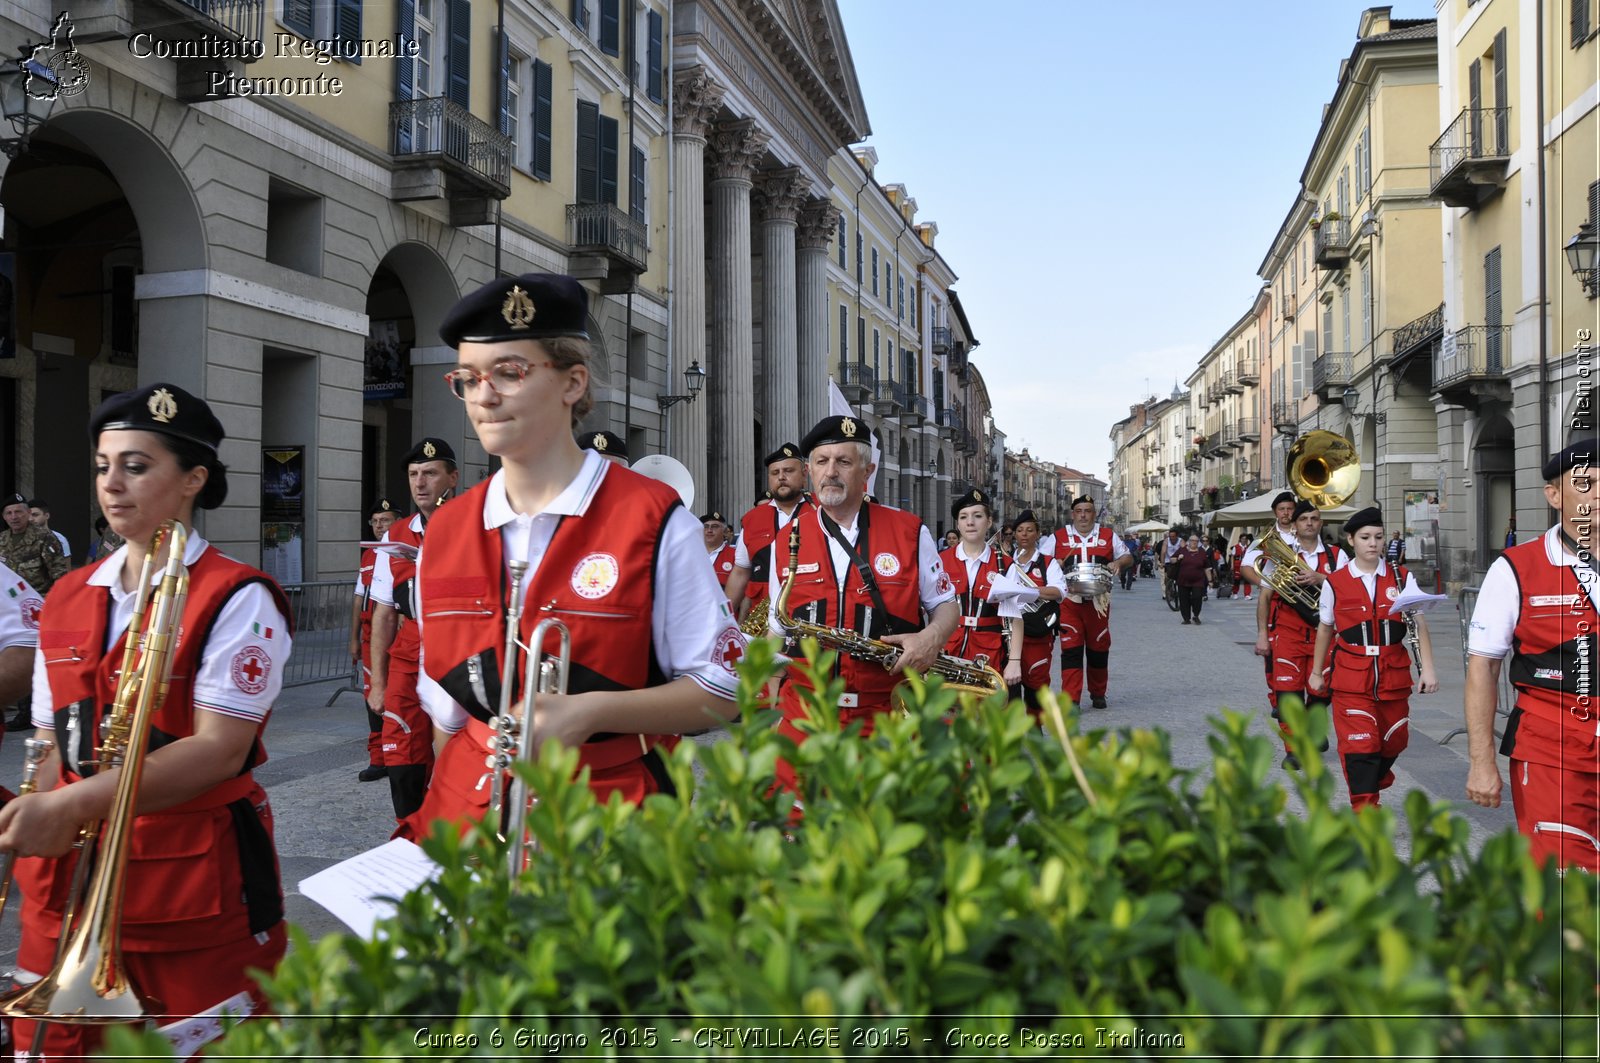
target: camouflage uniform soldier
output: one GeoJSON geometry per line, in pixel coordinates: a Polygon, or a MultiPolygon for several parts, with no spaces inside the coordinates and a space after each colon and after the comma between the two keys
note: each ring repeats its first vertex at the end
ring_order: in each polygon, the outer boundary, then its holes
{"type": "Polygon", "coordinates": [[[31,525],[28,501],[21,493],[5,496],[5,508],[0,514],[7,526],[0,534],[0,559],[40,593],[46,593],[54,582],[68,571],[70,564],[55,536],[31,525]]]}

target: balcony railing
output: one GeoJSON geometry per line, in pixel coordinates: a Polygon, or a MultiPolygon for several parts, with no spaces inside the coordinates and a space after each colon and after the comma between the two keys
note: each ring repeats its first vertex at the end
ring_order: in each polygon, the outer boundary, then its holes
{"type": "Polygon", "coordinates": [[[1434,356],[1433,381],[1435,390],[1448,401],[1460,405],[1475,396],[1484,394],[1499,395],[1508,390],[1505,372],[1510,353],[1510,326],[1469,326],[1445,333],[1434,356]]]}
{"type": "Polygon", "coordinates": [[[874,411],[881,416],[897,416],[904,410],[906,403],[906,394],[904,385],[900,382],[880,377],[877,382],[872,401],[874,411]]]}
{"type": "Polygon", "coordinates": [[[401,166],[441,166],[452,176],[465,179],[474,194],[499,199],[508,197],[512,147],[511,139],[471,114],[463,107],[443,97],[431,97],[390,103],[390,141],[392,154],[401,166]]]}
{"type": "Polygon", "coordinates": [[[1297,432],[1299,420],[1298,409],[1298,403],[1286,401],[1277,401],[1272,404],[1271,411],[1272,423],[1275,430],[1281,433],[1293,435],[1297,432]]]}
{"type": "Polygon", "coordinates": [[[1221,433],[1221,446],[1224,450],[1235,449],[1243,445],[1236,421],[1230,421],[1225,423],[1221,433]]]}
{"type": "Polygon", "coordinates": [[[946,440],[954,438],[956,424],[954,410],[949,407],[940,407],[937,412],[937,421],[940,433],[946,440]]]}
{"type": "Polygon", "coordinates": [[[1225,371],[1220,381],[1224,392],[1238,394],[1242,393],[1245,389],[1244,384],[1239,380],[1235,376],[1231,371],[1225,371]]]}
{"type": "MultiPolygon", "coordinates": [[[[1259,383],[1259,375],[1256,358],[1251,357],[1246,357],[1235,360],[1235,379],[1239,385],[1255,385],[1259,383]]],[[[1243,391],[1242,386],[1238,390],[1243,391]]]]}
{"type": "Polygon", "coordinates": [[[1341,269],[1349,263],[1349,239],[1350,227],[1347,219],[1339,218],[1320,222],[1314,241],[1314,261],[1320,267],[1334,270],[1341,269]]]}
{"type": "Polygon", "coordinates": [[[1350,352],[1329,352],[1318,357],[1312,364],[1312,390],[1326,401],[1342,400],[1343,389],[1352,382],[1352,360],[1350,352]]]}
{"type": "Polygon", "coordinates": [[[1505,183],[1509,158],[1509,107],[1463,109],[1430,147],[1430,195],[1453,207],[1476,208],[1497,192],[1505,183]]]}
{"type": "Polygon", "coordinates": [[[1260,430],[1259,419],[1255,417],[1242,417],[1236,421],[1236,432],[1239,440],[1253,442],[1260,440],[1260,430]]]}
{"type": "Polygon", "coordinates": [[[645,224],[614,205],[606,203],[576,203],[566,207],[568,241],[575,255],[592,254],[602,255],[636,274],[645,271],[648,254],[648,238],[645,224]]]}
{"type": "Polygon", "coordinates": [[[193,9],[208,18],[230,34],[242,40],[262,41],[264,0],[178,0],[185,6],[193,9]]]}
{"type": "Polygon", "coordinates": [[[931,331],[931,340],[933,351],[941,354],[947,352],[951,345],[951,329],[947,326],[934,326],[931,331]]]}
{"type": "Polygon", "coordinates": [[[908,394],[907,417],[910,422],[916,424],[925,424],[934,421],[933,407],[928,397],[916,394],[908,394]]]}
{"type": "Polygon", "coordinates": [[[847,400],[854,403],[859,403],[865,401],[876,392],[876,376],[872,367],[863,363],[847,361],[840,365],[839,381],[841,390],[847,400]]]}

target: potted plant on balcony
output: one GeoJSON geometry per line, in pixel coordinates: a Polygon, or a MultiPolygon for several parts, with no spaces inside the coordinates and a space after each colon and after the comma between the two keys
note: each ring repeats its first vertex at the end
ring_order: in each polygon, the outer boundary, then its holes
{"type": "Polygon", "coordinates": [[[1322,222],[1321,218],[1314,214],[1310,219],[1309,226],[1312,231],[1315,231],[1319,230],[1322,222]]]}
{"type": "Polygon", "coordinates": [[[1197,448],[1204,446],[1207,438],[1204,434],[1196,434],[1192,440],[1197,448]]]}

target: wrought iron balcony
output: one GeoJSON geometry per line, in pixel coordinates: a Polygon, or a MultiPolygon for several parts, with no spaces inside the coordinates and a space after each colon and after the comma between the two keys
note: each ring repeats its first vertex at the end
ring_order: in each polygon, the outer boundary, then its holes
{"type": "MultiPolygon", "coordinates": [[[[202,55],[171,59],[176,75],[174,97],[187,104],[238,96],[233,78],[241,74],[244,66],[263,56],[264,0],[84,0],[70,4],[74,44],[123,39],[132,39],[139,31],[156,30],[161,43],[173,45],[175,51],[199,51],[202,55]],[[214,57],[218,51],[233,53],[226,58],[214,57]]],[[[324,68],[313,68],[312,78],[324,68]]]]}
{"type": "Polygon", "coordinates": [[[488,201],[508,197],[512,140],[443,96],[392,102],[389,109],[391,150],[396,166],[392,190],[395,200],[449,199],[452,225],[480,224],[494,220],[488,201]]]}
{"type": "Polygon", "coordinates": [[[1350,352],[1329,352],[1318,357],[1312,364],[1312,390],[1325,401],[1342,401],[1344,389],[1352,382],[1352,361],[1350,352]]]}
{"type": "Polygon", "coordinates": [[[1237,379],[1231,371],[1225,371],[1222,375],[1219,382],[1223,392],[1226,393],[1241,394],[1245,389],[1243,383],[1237,379]]]}
{"type": "Polygon", "coordinates": [[[1510,398],[1510,384],[1505,375],[1510,356],[1510,326],[1478,326],[1461,328],[1443,335],[1433,361],[1433,380],[1435,390],[1445,401],[1454,405],[1474,406],[1479,398],[1510,398]]]}
{"type": "Polygon", "coordinates": [[[946,440],[954,438],[956,426],[954,409],[947,407],[940,407],[937,412],[939,432],[946,440]]]}
{"type": "Polygon", "coordinates": [[[1279,305],[1280,317],[1287,321],[1295,320],[1297,308],[1295,298],[1289,293],[1285,292],[1280,297],[1279,305]]]}
{"type": "Polygon", "coordinates": [[[1235,361],[1235,380],[1239,386],[1237,390],[1241,392],[1244,390],[1243,385],[1255,385],[1259,383],[1259,373],[1256,359],[1252,357],[1241,357],[1235,361]]]}
{"type": "Polygon", "coordinates": [[[1201,467],[1202,461],[1200,452],[1197,448],[1187,452],[1184,462],[1184,467],[1189,470],[1194,471],[1198,471],[1201,467]]]}
{"type": "Polygon", "coordinates": [[[934,419],[933,408],[927,397],[910,393],[908,389],[906,412],[903,420],[910,424],[917,425],[931,423],[934,419]]]}
{"type": "Polygon", "coordinates": [[[1297,434],[1299,421],[1298,408],[1298,403],[1286,401],[1277,401],[1272,404],[1271,413],[1273,427],[1278,433],[1292,435],[1297,434]]]}
{"type": "Polygon", "coordinates": [[[904,412],[907,404],[906,391],[903,383],[880,377],[873,398],[873,405],[875,412],[882,416],[897,416],[904,412]]]}
{"type": "Polygon", "coordinates": [[[577,203],[567,205],[567,236],[572,256],[569,272],[578,278],[599,280],[602,293],[621,294],[631,290],[637,277],[645,271],[648,257],[648,238],[645,224],[614,205],[607,203],[577,203]]]}
{"type": "Polygon", "coordinates": [[[850,403],[859,404],[868,400],[876,392],[876,377],[873,368],[863,363],[846,361],[839,366],[839,383],[841,391],[850,403]]]}
{"type": "Polygon", "coordinates": [[[1196,496],[1192,495],[1187,495],[1179,499],[1178,507],[1179,513],[1186,516],[1194,514],[1198,509],[1198,500],[1196,496]]]}
{"type": "Polygon", "coordinates": [[[1237,421],[1230,421],[1225,423],[1221,431],[1221,447],[1224,452],[1242,447],[1243,443],[1238,431],[1237,421]]]}
{"type": "Polygon", "coordinates": [[[1396,330],[1388,363],[1391,372],[1402,378],[1432,391],[1433,353],[1442,338],[1444,306],[1442,302],[1438,307],[1396,330]]]}
{"type": "Polygon", "coordinates": [[[1240,441],[1254,442],[1260,440],[1260,428],[1259,419],[1255,417],[1242,417],[1235,422],[1235,430],[1240,441]]]}
{"type": "Polygon", "coordinates": [[[952,330],[947,326],[934,326],[931,331],[931,343],[934,353],[939,354],[946,353],[952,345],[951,336],[952,330]]]}
{"type": "Polygon", "coordinates": [[[1314,242],[1314,260],[1317,266],[1331,270],[1343,269],[1349,262],[1350,225],[1346,219],[1337,218],[1322,221],[1316,231],[1314,242]]]}
{"type": "Polygon", "coordinates": [[[1505,185],[1509,160],[1509,107],[1463,109],[1430,147],[1430,195],[1453,207],[1475,208],[1496,194],[1505,185]]]}

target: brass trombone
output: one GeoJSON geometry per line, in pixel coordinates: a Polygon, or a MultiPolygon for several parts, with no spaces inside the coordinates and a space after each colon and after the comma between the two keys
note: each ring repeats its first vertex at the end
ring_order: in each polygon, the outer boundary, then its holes
{"type": "Polygon", "coordinates": [[[550,617],[537,623],[526,646],[518,639],[522,611],[522,584],[529,566],[525,561],[509,561],[510,580],[498,712],[490,727],[495,733],[490,742],[486,766],[491,769],[489,809],[500,838],[508,843],[508,867],[514,881],[524,868],[529,842],[525,824],[529,803],[538,801],[536,795],[528,794],[511,771],[513,763],[533,761],[535,753],[531,739],[531,717],[534,694],[565,694],[571,658],[571,635],[566,625],[550,617]],[[522,719],[512,713],[517,652],[520,648],[527,653],[522,688],[524,692],[522,719]],[[553,659],[544,658],[544,642],[552,633],[559,638],[559,655],[553,659]]]}
{"type": "Polygon", "coordinates": [[[141,570],[133,614],[125,638],[123,665],[111,709],[103,722],[94,762],[97,772],[122,768],[113,801],[105,819],[85,824],[80,830],[78,863],[63,919],[63,930],[53,969],[37,982],[0,996],[0,1013],[12,1017],[79,1025],[138,1022],[152,1010],[127,978],[120,938],[129,849],[152,717],[164,701],[170,680],[175,636],[188,592],[189,574],[183,562],[188,534],[180,522],[168,520],[157,529],[141,570]],[[169,551],[158,590],[151,594],[154,561],[164,541],[169,551]]]}

